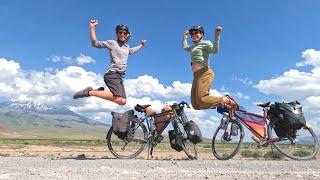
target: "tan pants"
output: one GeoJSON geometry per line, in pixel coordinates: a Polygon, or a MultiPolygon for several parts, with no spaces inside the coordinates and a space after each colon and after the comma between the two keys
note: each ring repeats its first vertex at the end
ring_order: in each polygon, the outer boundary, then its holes
{"type": "Polygon", "coordinates": [[[205,67],[194,73],[194,77],[192,85],[191,94],[191,102],[194,109],[198,110],[202,109],[206,109],[215,107],[219,105],[221,105],[222,99],[222,97],[210,96],[209,97],[209,93],[210,87],[214,79],[214,73],[210,68],[206,67],[205,67]]]}

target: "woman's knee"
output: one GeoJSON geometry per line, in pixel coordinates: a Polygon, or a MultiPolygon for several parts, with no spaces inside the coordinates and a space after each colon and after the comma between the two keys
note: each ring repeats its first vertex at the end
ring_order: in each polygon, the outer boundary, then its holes
{"type": "Polygon", "coordinates": [[[198,110],[200,110],[201,109],[199,105],[198,106],[195,102],[191,102],[193,109],[198,110]]]}

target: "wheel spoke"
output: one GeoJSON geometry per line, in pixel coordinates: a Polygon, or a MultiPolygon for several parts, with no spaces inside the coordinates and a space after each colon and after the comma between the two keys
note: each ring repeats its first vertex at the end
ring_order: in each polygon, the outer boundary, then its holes
{"type": "Polygon", "coordinates": [[[231,158],[236,155],[236,154],[239,150],[243,137],[243,129],[240,123],[236,121],[232,122],[228,122],[230,123],[229,127],[228,125],[224,126],[219,126],[218,128],[215,132],[213,136],[212,143],[212,151],[214,156],[218,159],[222,160],[226,160],[231,158]],[[232,126],[235,129],[231,130],[232,124],[236,124],[232,126]]]}
{"type": "Polygon", "coordinates": [[[133,121],[135,126],[131,128],[128,132],[128,135],[122,139],[121,140],[118,136],[113,133],[112,126],[109,130],[106,138],[107,142],[108,148],[113,155],[117,158],[134,158],[140,154],[142,152],[147,141],[145,138],[147,137],[147,130],[145,126],[143,124],[136,120],[131,120],[133,121]]]}
{"type": "MultiPolygon", "coordinates": [[[[316,155],[318,153],[319,147],[318,140],[316,136],[311,128],[303,128],[301,129],[296,131],[296,136],[292,138],[282,138],[281,137],[279,141],[274,141],[273,144],[274,144],[276,149],[286,156],[292,159],[298,160],[302,160],[313,159],[316,155]]],[[[274,129],[272,129],[272,134],[275,135],[274,129]]]]}

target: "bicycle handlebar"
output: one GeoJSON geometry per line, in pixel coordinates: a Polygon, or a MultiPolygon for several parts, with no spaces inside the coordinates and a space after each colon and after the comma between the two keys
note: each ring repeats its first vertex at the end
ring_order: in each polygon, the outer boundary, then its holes
{"type": "Polygon", "coordinates": [[[183,101],[181,102],[180,102],[179,106],[182,105],[183,106],[187,106],[187,108],[190,108],[189,104],[187,102],[183,101]]]}
{"type": "Polygon", "coordinates": [[[186,106],[188,108],[190,108],[189,104],[187,102],[183,101],[179,103],[180,104],[175,103],[172,105],[170,106],[173,108],[180,108],[181,109],[185,107],[186,106]]]}

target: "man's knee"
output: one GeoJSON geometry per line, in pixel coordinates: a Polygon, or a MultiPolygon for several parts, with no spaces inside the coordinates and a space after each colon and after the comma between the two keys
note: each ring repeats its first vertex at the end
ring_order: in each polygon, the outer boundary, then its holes
{"type": "Polygon", "coordinates": [[[127,102],[125,98],[121,97],[116,97],[118,98],[115,98],[114,102],[118,104],[119,105],[124,106],[126,103],[127,102]]]}

